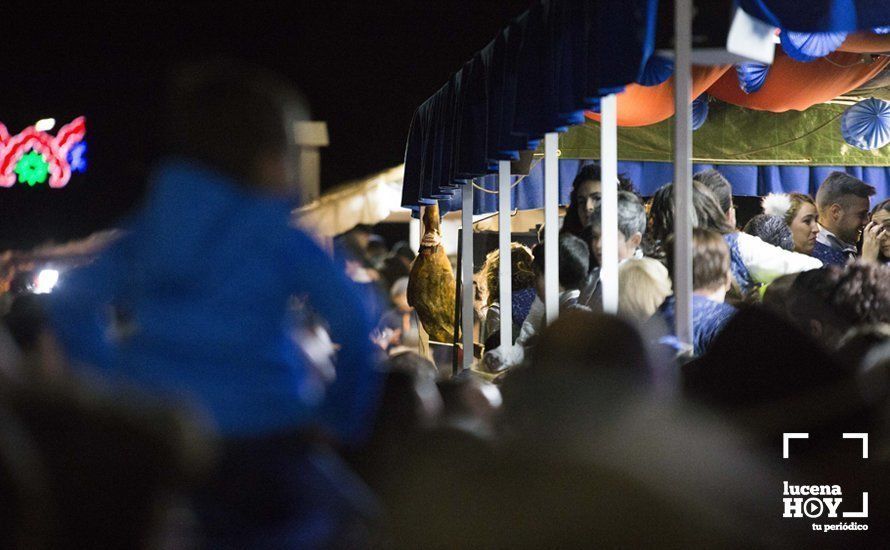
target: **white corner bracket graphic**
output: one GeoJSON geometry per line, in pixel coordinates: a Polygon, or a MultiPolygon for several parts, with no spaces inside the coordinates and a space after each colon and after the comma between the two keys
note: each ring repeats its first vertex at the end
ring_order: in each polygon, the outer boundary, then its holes
{"type": "Polygon", "coordinates": [[[862,459],[868,459],[868,433],[843,433],[843,439],[862,439],[862,459]]]}
{"type": "Polygon", "coordinates": [[[868,518],[868,492],[862,492],[862,508],[860,512],[843,512],[843,517],[862,518],[868,518]]]}
{"type": "Polygon", "coordinates": [[[809,439],[809,433],[783,433],[783,458],[788,460],[789,456],[789,439],[809,439]]]}

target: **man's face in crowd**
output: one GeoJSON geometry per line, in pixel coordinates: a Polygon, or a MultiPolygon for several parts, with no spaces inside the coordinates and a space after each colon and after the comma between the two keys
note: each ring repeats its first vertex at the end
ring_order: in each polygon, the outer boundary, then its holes
{"type": "Polygon", "coordinates": [[[576,190],[575,195],[578,213],[582,226],[587,227],[590,223],[590,217],[594,210],[601,200],[601,182],[589,180],[581,183],[576,190]]]}
{"type": "Polygon", "coordinates": [[[869,199],[865,197],[852,196],[845,197],[844,203],[840,211],[841,213],[836,225],[836,234],[839,238],[848,243],[856,243],[862,230],[868,222],[869,214],[869,199]]]}

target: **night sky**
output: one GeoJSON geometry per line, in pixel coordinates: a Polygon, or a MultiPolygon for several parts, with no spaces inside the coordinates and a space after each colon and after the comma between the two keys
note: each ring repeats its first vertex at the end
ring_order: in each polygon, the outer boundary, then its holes
{"type": "Polygon", "coordinates": [[[311,104],[315,120],[328,121],[331,144],[322,155],[322,189],[401,163],[407,129],[413,110],[449,78],[475,51],[482,48],[508,21],[528,7],[530,0],[412,1],[370,0],[366,1],[246,2],[238,9],[221,2],[191,2],[187,7],[173,2],[126,3],[126,14],[83,9],[48,11],[29,5],[27,10],[4,9],[3,84],[0,94],[0,119],[13,135],[41,118],[54,117],[57,128],[82,114],[87,116],[88,169],[85,175],[75,175],[65,189],[55,190],[44,186],[0,188],[0,249],[26,248],[51,240],[60,242],[116,225],[137,204],[145,188],[145,177],[154,152],[157,105],[166,71],[179,60],[222,56],[255,62],[278,71],[299,87],[311,104]]]}

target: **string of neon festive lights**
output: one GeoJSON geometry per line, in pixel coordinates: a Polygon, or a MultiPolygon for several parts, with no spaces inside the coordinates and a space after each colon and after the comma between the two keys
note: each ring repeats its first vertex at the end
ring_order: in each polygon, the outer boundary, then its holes
{"type": "Polygon", "coordinates": [[[86,131],[85,118],[81,116],[61,128],[54,136],[30,126],[18,134],[11,137],[5,125],[0,122],[0,187],[12,187],[17,182],[32,186],[48,181],[49,188],[63,188],[70,180],[72,169],[71,161],[77,159],[75,169],[82,171],[85,167],[85,146],[84,139],[86,131]],[[79,148],[69,158],[69,154],[75,147],[79,148]]]}

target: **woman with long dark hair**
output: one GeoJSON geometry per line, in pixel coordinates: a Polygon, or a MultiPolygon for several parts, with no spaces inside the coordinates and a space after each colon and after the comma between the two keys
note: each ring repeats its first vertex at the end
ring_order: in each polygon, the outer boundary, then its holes
{"type": "Polygon", "coordinates": [[[890,199],[887,199],[876,205],[871,214],[871,221],[863,231],[862,260],[883,264],[890,264],[890,199]]]}
{"type": "MultiPolygon", "coordinates": [[[[583,238],[583,231],[590,223],[590,215],[601,200],[601,170],[599,165],[589,164],[581,168],[573,181],[569,202],[561,231],[583,238]]],[[[639,196],[632,183],[626,176],[618,174],[618,189],[631,192],[639,196]]]]}

